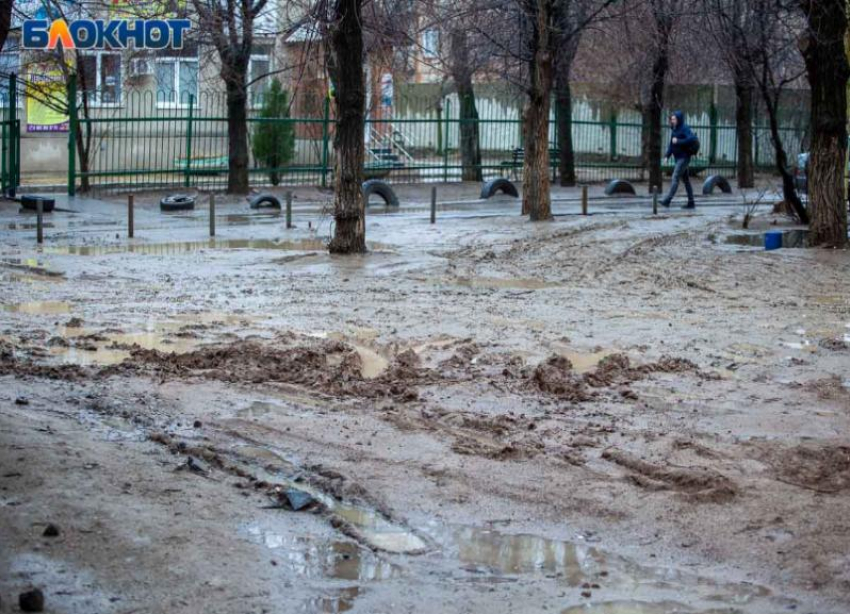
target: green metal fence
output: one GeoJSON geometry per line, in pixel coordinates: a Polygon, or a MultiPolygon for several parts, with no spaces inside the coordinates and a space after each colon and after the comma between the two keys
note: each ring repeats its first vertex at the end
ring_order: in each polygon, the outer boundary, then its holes
{"type": "MultiPolygon", "coordinates": [[[[78,108],[70,113],[69,148],[76,145],[78,135],[88,144],[86,162],[69,155],[69,192],[85,181],[93,189],[160,188],[165,187],[218,189],[227,185],[228,151],[226,100],[220,91],[182,97],[179,104],[163,103],[154,92],[126,92],[122,106],[78,108]]],[[[392,182],[449,182],[462,180],[464,167],[459,147],[462,124],[473,122],[478,126],[483,178],[502,176],[520,178],[522,156],[521,103],[484,106],[478,120],[460,120],[457,98],[449,96],[436,103],[411,100],[396,101],[391,107],[371,109],[365,127],[367,177],[380,177],[392,182]]],[[[272,170],[281,176],[281,184],[326,186],[332,184],[334,159],[333,143],[334,122],[327,99],[290,118],[259,118],[259,109],[251,109],[248,121],[249,143],[265,124],[289,125],[295,136],[294,156],[285,167],[266,168],[250,154],[251,185],[268,185],[272,170]]],[[[602,181],[616,177],[640,181],[648,177],[641,161],[642,124],[631,117],[612,116],[597,119],[573,118],[572,132],[578,181],[602,181]]],[[[715,110],[707,111],[708,123],[693,126],[702,141],[702,152],[695,163],[713,172],[732,174],[736,163],[737,141],[735,126],[718,123],[715,110]]],[[[754,150],[757,166],[771,167],[773,154],[766,127],[755,127],[754,150]]],[[[553,178],[557,178],[557,156],[560,149],[553,109],[549,143],[552,154],[553,178]]],[[[782,128],[789,152],[801,144],[806,132],[801,128],[782,128]]]]}

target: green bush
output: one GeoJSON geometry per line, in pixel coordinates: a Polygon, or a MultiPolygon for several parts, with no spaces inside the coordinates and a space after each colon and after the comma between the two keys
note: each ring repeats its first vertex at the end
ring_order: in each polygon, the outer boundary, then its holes
{"type": "MultiPolygon", "coordinates": [[[[269,175],[271,183],[276,186],[280,184],[280,175],[278,169],[286,166],[293,159],[295,147],[295,137],[293,125],[290,121],[280,121],[276,122],[256,122],[252,145],[255,162],[263,168],[271,169],[269,175]]],[[[259,117],[264,119],[289,118],[289,104],[287,91],[283,89],[279,80],[274,78],[269,89],[265,92],[263,104],[259,117]]]]}

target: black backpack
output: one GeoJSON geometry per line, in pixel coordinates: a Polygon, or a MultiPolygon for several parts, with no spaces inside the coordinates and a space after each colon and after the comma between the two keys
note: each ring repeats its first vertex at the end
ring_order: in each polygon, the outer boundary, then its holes
{"type": "Polygon", "coordinates": [[[693,136],[693,140],[688,149],[688,154],[691,156],[695,156],[699,153],[701,144],[698,136],[694,132],[693,136]]]}

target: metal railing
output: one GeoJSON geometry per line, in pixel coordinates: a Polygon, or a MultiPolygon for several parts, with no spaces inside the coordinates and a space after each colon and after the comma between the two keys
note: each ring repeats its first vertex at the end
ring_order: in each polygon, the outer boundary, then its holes
{"type": "MultiPolygon", "coordinates": [[[[180,104],[165,104],[151,91],[128,91],[120,105],[89,108],[84,114],[78,105],[70,105],[69,152],[76,148],[78,134],[89,144],[85,165],[77,156],[68,156],[68,191],[73,193],[84,179],[92,189],[173,188],[219,189],[226,186],[229,163],[226,101],[219,91],[179,97],[180,104]]],[[[523,147],[520,102],[493,112],[494,104],[476,120],[458,118],[457,98],[444,98],[438,106],[403,100],[391,117],[366,118],[367,177],[379,177],[395,183],[460,181],[466,168],[460,151],[461,131],[470,123],[477,124],[481,161],[478,166],[485,179],[499,176],[520,177],[517,151],[523,147]]],[[[277,175],[282,185],[329,185],[333,179],[334,153],[332,144],[335,125],[328,98],[315,104],[301,106],[298,117],[260,118],[256,108],[248,116],[249,170],[252,185],[269,185],[271,175],[277,175]],[[267,126],[287,126],[294,135],[294,149],[287,163],[271,169],[252,155],[253,138],[267,126]]],[[[619,178],[641,181],[649,177],[641,156],[643,128],[641,122],[612,116],[596,120],[576,118],[571,124],[577,179],[583,183],[619,178]]],[[[710,172],[735,173],[738,136],[734,125],[720,124],[713,109],[708,112],[709,124],[692,126],[701,139],[702,151],[694,164],[710,172]]],[[[766,126],[754,126],[754,152],[756,167],[772,168],[773,151],[766,126]]],[[[787,152],[798,151],[805,135],[804,128],[782,127],[787,152]]],[[[560,152],[554,107],[549,140],[549,150],[560,152]]],[[[19,131],[18,123],[3,122],[4,155],[7,132],[19,131]]],[[[552,159],[553,175],[557,177],[558,159],[552,159]]],[[[77,97],[69,91],[69,101],[77,97]]]]}

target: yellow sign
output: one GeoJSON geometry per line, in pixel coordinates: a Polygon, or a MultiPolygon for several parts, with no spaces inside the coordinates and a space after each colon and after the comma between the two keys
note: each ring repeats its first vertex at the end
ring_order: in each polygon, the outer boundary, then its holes
{"type": "Polygon", "coordinates": [[[66,88],[61,70],[50,63],[33,65],[30,69],[27,86],[26,114],[27,132],[67,132],[69,128],[69,118],[67,112],[66,88]]]}

